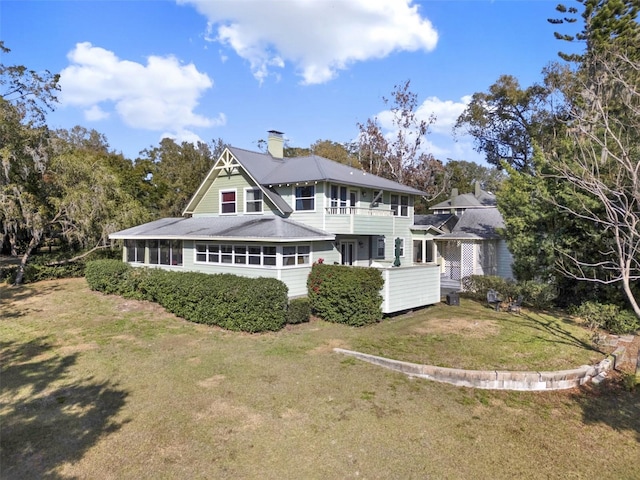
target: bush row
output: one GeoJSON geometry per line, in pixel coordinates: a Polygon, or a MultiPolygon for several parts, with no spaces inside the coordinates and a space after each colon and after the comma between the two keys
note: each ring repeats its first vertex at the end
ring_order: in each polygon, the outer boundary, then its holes
{"type": "Polygon", "coordinates": [[[517,282],[496,276],[489,276],[473,275],[463,278],[462,283],[465,296],[480,301],[485,301],[488,290],[491,289],[498,291],[503,298],[516,298],[521,295],[525,305],[538,309],[544,309],[553,307],[557,297],[557,293],[555,285],[547,283],[532,281],[517,282]]]}
{"type": "Polygon", "coordinates": [[[381,303],[382,299],[380,292],[384,282],[381,272],[377,269],[317,263],[312,266],[307,282],[308,296],[313,313],[324,320],[337,323],[342,323],[353,326],[360,326],[378,322],[382,319],[381,303]]]}
{"type": "Polygon", "coordinates": [[[161,305],[168,311],[193,322],[219,326],[229,330],[252,332],[273,331],[281,329],[287,321],[288,290],[285,284],[277,279],[267,278],[249,278],[226,274],[207,274],[195,272],[176,272],[153,268],[132,267],[120,261],[112,260],[99,260],[87,264],[85,275],[90,288],[106,293],[117,294],[129,298],[143,299],[156,302],[161,305]]]}
{"type": "Polygon", "coordinates": [[[601,328],[606,330],[615,334],[621,334],[632,333],[640,328],[640,324],[636,316],[630,311],[621,309],[617,305],[611,304],[603,304],[593,301],[586,301],[579,306],[571,308],[571,313],[578,317],[582,318],[592,329],[601,328]]]}

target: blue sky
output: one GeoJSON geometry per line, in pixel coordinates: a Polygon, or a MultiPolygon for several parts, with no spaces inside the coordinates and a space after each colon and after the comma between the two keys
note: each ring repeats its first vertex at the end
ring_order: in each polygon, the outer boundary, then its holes
{"type": "Polygon", "coordinates": [[[33,69],[62,73],[60,102],[47,121],[52,128],[70,128],[77,124],[106,134],[111,147],[133,160],[144,148],[155,147],[164,135],[183,141],[222,139],[235,146],[255,150],[270,128],[283,131],[291,146],[307,147],[321,138],[345,143],[357,137],[357,124],[377,115],[387,128],[382,96],[389,96],[395,85],[410,79],[412,91],[418,95],[421,116],[436,115],[427,147],[439,160],[450,158],[482,162],[482,157],[473,151],[471,139],[462,137],[454,141],[450,128],[473,92],[484,91],[502,74],[513,74],[524,87],[541,80],[541,68],[557,59],[557,52],[568,48],[553,37],[554,27],[545,20],[554,16],[557,0],[315,0],[76,0],[0,1],[0,37],[12,52],[2,57],[3,64],[21,64],[33,69]]]}

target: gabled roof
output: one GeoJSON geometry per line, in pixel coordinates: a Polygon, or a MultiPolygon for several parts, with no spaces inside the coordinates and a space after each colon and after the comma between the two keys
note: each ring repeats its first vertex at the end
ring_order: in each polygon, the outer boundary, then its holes
{"type": "Polygon", "coordinates": [[[236,163],[243,169],[283,215],[293,212],[292,207],[283,200],[274,189],[274,186],[301,183],[330,182],[407,194],[424,196],[426,193],[416,189],[363,171],[316,155],[300,157],[277,158],[268,153],[255,152],[234,147],[227,147],[205,178],[185,209],[184,213],[191,213],[206,191],[211,186],[223,164],[229,168],[236,163]]]}
{"type": "Polygon", "coordinates": [[[434,239],[438,241],[447,240],[466,240],[471,239],[486,240],[497,239],[501,238],[497,230],[505,227],[503,218],[499,211],[496,207],[481,209],[467,209],[464,214],[460,216],[458,221],[450,233],[444,234],[434,239]]]}
{"type": "Polygon", "coordinates": [[[263,185],[268,186],[295,183],[326,181],[370,188],[417,195],[426,195],[426,193],[416,189],[363,171],[316,155],[278,159],[269,154],[253,152],[229,146],[229,150],[239,162],[243,165],[250,175],[263,185]]]}
{"type": "Polygon", "coordinates": [[[417,231],[421,230],[423,231],[434,230],[440,233],[447,233],[453,224],[454,226],[457,219],[456,215],[451,213],[447,213],[445,214],[439,214],[417,215],[414,216],[414,224],[410,229],[417,231]]]}
{"type": "Polygon", "coordinates": [[[478,208],[495,207],[497,203],[495,195],[489,192],[481,190],[476,194],[472,193],[460,194],[431,207],[430,210],[453,209],[478,208]]]}
{"type": "Polygon", "coordinates": [[[233,216],[174,218],[165,218],[117,232],[110,235],[110,239],[159,239],[245,241],[259,241],[280,242],[303,241],[335,240],[335,236],[322,230],[310,227],[294,220],[272,215],[262,215],[258,216],[233,216]]]}

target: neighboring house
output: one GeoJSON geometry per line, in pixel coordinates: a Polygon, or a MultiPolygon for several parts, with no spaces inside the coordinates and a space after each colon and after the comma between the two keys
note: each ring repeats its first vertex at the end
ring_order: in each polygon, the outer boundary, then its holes
{"type": "Polygon", "coordinates": [[[475,183],[475,192],[459,195],[457,189],[453,189],[451,198],[432,207],[434,215],[416,216],[416,223],[424,224],[429,223],[431,218],[440,219],[440,225],[446,217],[445,227],[437,227],[443,233],[434,237],[436,261],[440,264],[442,273],[441,284],[443,288],[454,289],[461,289],[461,279],[470,275],[492,275],[507,278],[513,278],[512,269],[513,258],[507,247],[506,242],[498,233],[499,229],[504,228],[504,221],[496,206],[496,199],[494,195],[481,189],[479,183],[475,183]]]}
{"type": "Polygon", "coordinates": [[[154,266],[180,271],[198,271],[208,273],[230,273],[243,276],[279,278],[289,287],[289,297],[306,295],[306,283],[312,264],[317,261],[357,266],[374,266],[382,269],[384,281],[382,311],[388,313],[440,302],[440,269],[423,254],[427,241],[415,238],[423,232],[414,231],[414,199],[425,194],[418,190],[315,155],[290,158],[283,158],[283,138],[280,132],[270,131],[268,141],[268,153],[259,153],[231,147],[225,149],[193,196],[180,218],[165,218],[112,234],[110,238],[124,240],[124,260],[134,265],[154,266]],[[397,243],[401,267],[393,268],[397,243]]]}

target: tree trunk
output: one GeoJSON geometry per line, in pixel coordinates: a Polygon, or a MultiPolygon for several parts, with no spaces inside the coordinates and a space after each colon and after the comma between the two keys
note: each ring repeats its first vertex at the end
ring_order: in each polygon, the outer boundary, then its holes
{"type": "Polygon", "coordinates": [[[33,236],[23,256],[22,257],[20,265],[19,265],[14,285],[19,285],[22,283],[24,275],[26,265],[30,256],[34,249],[38,246],[39,242],[39,236],[33,236]]]}

